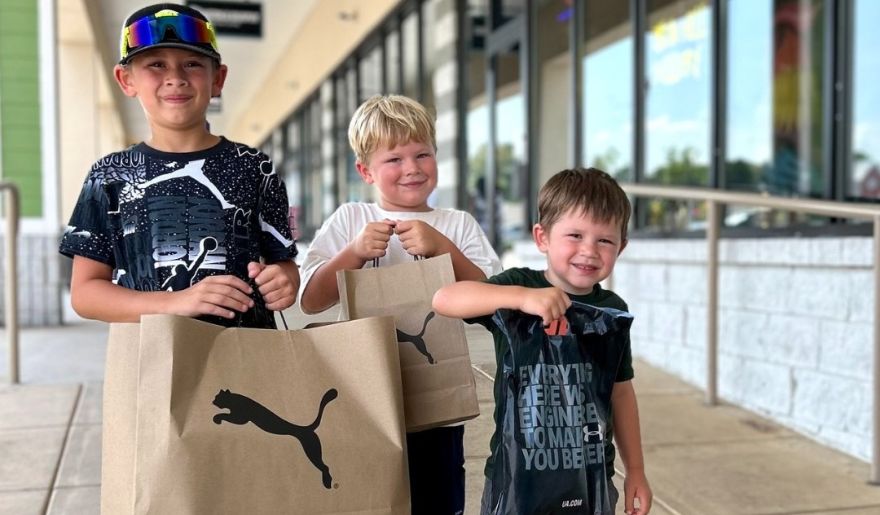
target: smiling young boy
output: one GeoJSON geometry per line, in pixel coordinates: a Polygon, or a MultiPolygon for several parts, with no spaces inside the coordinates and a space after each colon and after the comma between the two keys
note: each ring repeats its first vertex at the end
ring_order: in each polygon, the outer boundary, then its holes
{"type": "Polygon", "coordinates": [[[114,68],[114,76],[123,93],[140,101],[151,132],[147,141],[99,159],[90,169],[59,250],[74,259],[70,293],[74,309],[83,317],[113,322],[137,322],[141,314],[164,313],[195,317],[218,324],[268,328],[275,328],[274,311],[285,309],[294,303],[299,283],[298,270],[292,259],[297,254],[287,221],[288,206],[285,188],[268,157],[256,150],[209,133],[205,116],[211,97],[219,96],[228,72],[220,57],[213,27],[203,14],[188,6],[167,3],[148,6],[133,13],[122,26],[120,63],[114,68]]]}
{"type": "MultiPolygon", "coordinates": [[[[626,303],[613,292],[601,288],[599,283],[610,275],[618,257],[627,244],[627,227],[630,214],[630,203],[625,193],[609,175],[599,169],[578,169],[557,172],[542,188],[538,199],[538,223],[533,226],[533,237],[539,250],[546,255],[547,268],[541,271],[524,268],[509,269],[483,282],[463,281],[442,288],[434,295],[433,308],[441,315],[466,319],[483,325],[493,333],[497,361],[504,354],[507,344],[506,333],[492,321],[492,316],[498,309],[512,309],[540,317],[546,327],[563,316],[573,300],[586,304],[626,311],[626,303]]],[[[622,362],[616,371],[606,371],[616,377],[611,395],[612,423],[607,426],[604,437],[606,472],[613,506],[618,496],[610,480],[614,472],[614,438],[625,467],[624,496],[626,513],[646,515],[650,509],[652,494],[645,475],[636,398],[631,381],[633,377],[631,350],[627,339],[622,362]]],[[[496,427],[490,443],[491,454],[484,469],[487,480],[484,491],[482,511],[483,515],[493,513],[491,479],[496,457],[499,452],[501,425],[498,403],[501,367],[496,370],[496,427]]]]}
{"type": "MultiPolygon", "coordinates": [[[[500,261],[474,218],[464,211],[432,208],[427,202],[438,181],[434,120],[418,102],[402,96],[388,95],[369,98],[355,112],[349,126],[349,140],[356,157],[356,169],[366,183],[374,185],[378,198],[376,202],[356,202],[343,204],[325,222],[315,236],[306,254],[302,268],[301,307],[306,314],[323,311],[339,302],[336,271],[373,267],[376,259],[380,267],[410,261],[415,256],[430,257],[450,253],[456,280],[480,280],[500,271],[500,261]]],[[[462,514],[464,507],[464,480],[463,425],[432,429],[407,435],[412,507],[413,514],[462,514]]]]}

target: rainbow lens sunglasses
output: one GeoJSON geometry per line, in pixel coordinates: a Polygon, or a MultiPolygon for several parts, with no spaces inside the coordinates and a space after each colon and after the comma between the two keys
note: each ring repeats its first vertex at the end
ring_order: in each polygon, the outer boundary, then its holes
{"type": "Polygon", "coordinates": [[[170,9],[165,9],[134,21],[122,30],[120,55],[123,62],[127,60],[131,51],[165,42],[167,29],[171,28],[180,42],[198,45],[210,45],[214,52],[219,53],[215,32],[211,23],[170,9]]]}

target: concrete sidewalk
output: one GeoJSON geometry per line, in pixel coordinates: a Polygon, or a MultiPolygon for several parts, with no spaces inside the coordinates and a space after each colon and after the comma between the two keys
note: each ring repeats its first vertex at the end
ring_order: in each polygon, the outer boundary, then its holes
{"type": "MultiPolygon", "coordinates": [[[[762,418],[731,406],[705,407],[700,391],[646,364],[636,362],[637,385],[647,472],[656,497],[652,514],[730,514],[817,514],[880,515],[880,487],[867,485],[868,464],[822,446],[762,418]]],[[[79,321],[60,328],[24,329],[21,340],[23,385],[0,387],[0,515],[90,514],[99,512],[100,476],[101,393],[106,325],[79,321]]],[[[482,414],[466,424],[467,514],[477,514],[483,485],[482,470],[492,429],[494,359],[491,338],[481,327],[467,328],[482,414]]],[[[8,368],[5,343],[0,344],[0,381],[6,382],[8,368]]],[[[307,319],[290,309],[286,316],[291,327],[302,327],[307,319]]],[[[319,319],[335,319],[335,314],[326,314],[319,319]]]]}

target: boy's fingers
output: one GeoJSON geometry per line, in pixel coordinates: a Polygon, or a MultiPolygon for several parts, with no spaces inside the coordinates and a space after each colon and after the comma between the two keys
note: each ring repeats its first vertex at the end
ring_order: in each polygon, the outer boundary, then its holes
{"type": "Polygon", "coordinates": [[[210,276],[196,284],[206,283],[206,285],[211,284],[215,284],[222,285],[234,288],[246,294],[252,293],[252,288],[245,282],[236,276],[228,275],[218,275],[216,276],[210,276]]]}
{"type": "Polygon", "coordinates": [[[266,266],[258,262],[252,261],[247,265],[248,273],[249,278],[255,278],[264,270],[266,266]]]}
{"type": "Polygon", "coordinates": [[[625,505],[624,510],[627,515],[631,515],[633,513],[634,503],[634,495],[629,495],[629,493],[625,491],[625,505]]]}

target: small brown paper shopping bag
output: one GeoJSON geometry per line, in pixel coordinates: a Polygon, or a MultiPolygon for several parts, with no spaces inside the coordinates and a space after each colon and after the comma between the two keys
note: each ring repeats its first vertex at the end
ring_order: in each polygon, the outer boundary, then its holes
{"type": "Polygon", "coordinates": [[[448,254],[391,266],[336,272],[343,317],[350,319],[387,315],[394,316],[399,344],[400,358],[407,431],[414,432],[473,418],[480,415],[469,351],[462,321],[437,315],[432,308],[432,297],[440,287],[455,282],[451,259],[448,254]]]}
{"type": "Polygon", "coordinates": [[[333,513],[410,514],[399,363],[393,321],[384,316],[312,329],[285,331],[221,327],[187,318],[167,315],[147,315],[138,323],[111,326],[105,387],[102,513],[215,514],[329,514],[333,513]]]}

